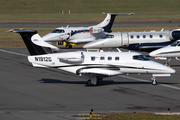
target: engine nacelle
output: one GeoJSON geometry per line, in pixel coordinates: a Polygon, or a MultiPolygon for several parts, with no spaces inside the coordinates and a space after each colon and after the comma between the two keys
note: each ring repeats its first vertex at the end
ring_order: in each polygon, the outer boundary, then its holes
{"type": "Polygon", "coordinates": [[[180,29],[175,29],[177,30],[171,30],[170,33],[170,40],[179,40],[180,38],[180,29]]]}
{"type": "Polygon", "coordinates": [[[83,62],[84,60],[84,58],[83,53],[78,52],[80,53],[75,52],[77,53],[73,52],[69,52],[67,53],[62,53],[61,56],[58,56],[58,60],[59,59],[65,62],[83,62]]]}

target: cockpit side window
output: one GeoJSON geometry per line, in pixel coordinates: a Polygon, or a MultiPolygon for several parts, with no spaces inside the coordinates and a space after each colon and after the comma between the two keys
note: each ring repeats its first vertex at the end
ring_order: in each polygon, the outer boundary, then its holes
{"type": "Polygon", "coordinates": [[[133,59],[136,60],[141,60],[140,56],[136,55],[138,56],[133,56],[133,59]]]}
{"type": "Polygon", "coordinates": [[[103,37],[100,39],[112,38],[114,38],[114,35],[107,35],[103,37]]]}
{"type": "Polygon", "coordinates": [[[176,45],[180,46],[177,44],[180,44],[180,42],[179,41],[176,41],[172,43],[171,46],[178,46],[176,45]]]}
{"type": "Polygon", "coordinates": [[[56,29],[51,32],[52,33],[64,33],[65,31],[60,29],[56,29]]]}
{"type": "Polygon", "coordinates": [[[108,35],[107,38],[114,38],[114,35],[108,35]]]}
{"type": "Polygon", "coordinates": [[[150,61],[151,60],[144,55],[140,55],[141,58],[146,61],[150,61]]]}
{"type": "Polygon", "coordinates": [[[149,61],[150,61],[150,59],[143,55],[137,55],[133,56],[133,59],[136,60],[149,61]]]}

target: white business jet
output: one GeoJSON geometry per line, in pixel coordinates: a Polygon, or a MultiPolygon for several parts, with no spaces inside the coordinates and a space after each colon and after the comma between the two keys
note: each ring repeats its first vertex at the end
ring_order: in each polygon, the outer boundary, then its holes
{"type": "Polygon", "coordinates": [[[38,34],[36,30],[25,30],[19,29],[21,30],[11,30],[7,32],[12,32],[19,33],[24,41],[27,47],[30,54],[28,57],[29,62],[31,62],[34,67],[56,68],[70,72],[80,76],[88,78],[87,85],[95,85],[104,78],[123,74],[152,74],[153,78],[152,85],[158,84],[157,83],[155,79],[156,76],[169,76],[172,74],[170,73],[175,73],[175,70],[166,66],[153,61],[152,61],[145,56],[139,53],[133,52],[87,52],[83,51],[73,52],[66,52],[54,53],[50,50],[51,48],[56,49],[56,47],[51,47],[53,46],[49,44],[43,41],[43,40],[38,34]]]}
{"type": "Polygon", "coordinates": [[[163,29],[160,31],[151,31],[133,32],[113,32],[108,34],[104,37],[95,41],[88,43],[83,46],[83,48],[89,49],[102,48],[108,48],[121,47],[132,50],[145,51],[152,51],[159,48],[164,47],[170,44],[179,39],[180,39],[180,29],[171,30],[167,30],[163,31],[163,29]]]}
{"type": "MultiPolygon", "coordinates": [[[[111,28],[113,24],[114,20],[117,14],[118,15],[131,15],[134,13],[104,13],[102,14],[107,14],[106,18],[102,22],[97,25],[86,27],[60,27],[55,29],[50,33],[42,37],[42,39],[46,42],[59,42],[63,41],[67,43],[67,45],[70,43],[74,43],[76,44],[81,43],[85,43],[95,41],[95,40],[104,36],[105,36],[105,33],[103,32],[111,32],[111,28]]],[[[72,48],[72,45],[70,45],[67,47],[72,48]]]]}
{"type": "Polygon", "coordinates": [[[156,58],[154,59],[157,59],[166,60],[165,65],[169,66],[169,64],[170,60],[175,58],[176,60],[180,60],[180,40],[178,40],[176,41],[171,44],[167,46],[156,50],[151,52],[151,53],[148,54],[151,56],[156,58]]]}

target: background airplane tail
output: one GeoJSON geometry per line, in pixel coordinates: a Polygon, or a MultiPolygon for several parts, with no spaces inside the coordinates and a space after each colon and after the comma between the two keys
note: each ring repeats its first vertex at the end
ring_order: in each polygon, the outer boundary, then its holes
{"type": "Polygon", "coordinates": [[[17,30],[10,30],[6,32],[12,32],[19,33],[21,36],[31,56],[32,55],[40,55],[49,53],[53,53],[55,51],[52,49],[56,49],[57,50],[58,48],[43,41],[41,37],[39,35],[36,30],[28,30],[21,29],[17,30]]]}
{"type": "Polygon", "coordinates": [[[92,27],[100,27],[104,29],[104,32],[112,32],[111,28],[114,22],[116,15],[132,15],[135,13],[101,13],[103,14],[107,14],[106,18],[103,20],[105,21],[103,21],[97,25],[95,26],[92,27]]]}

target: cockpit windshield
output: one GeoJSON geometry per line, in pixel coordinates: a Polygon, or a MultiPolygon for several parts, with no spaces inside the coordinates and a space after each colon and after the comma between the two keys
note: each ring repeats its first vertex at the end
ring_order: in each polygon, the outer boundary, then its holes
{"type": "Polygon", "coordinates": [[[149,61],[150,61],[150,59],[143,55],[137,55],[133,56],[133,59],[136,60],[149,61]]]}
{"type": "Polygon", "coordinates": [[[171,46],[180,46],[180,41],[176,41],[172,43],[171,46]]]}
{"type": "Polygon", "coordinates": [[[103,37],[100,39],[112,38],[114,38],[114,35],[107,35],[103,37]]]}
{"type": "Polygon", "coordinates": [[[59,29],[55,29],[50,33],[64,33],[66,31],[59,29]]]}

